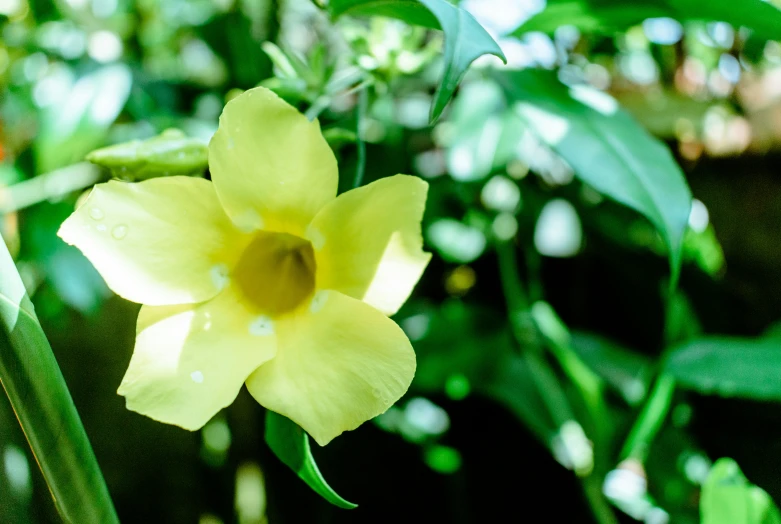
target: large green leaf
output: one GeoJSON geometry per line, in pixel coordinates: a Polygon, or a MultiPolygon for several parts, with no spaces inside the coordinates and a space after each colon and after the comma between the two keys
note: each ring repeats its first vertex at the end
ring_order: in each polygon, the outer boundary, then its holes
{"type": "Polygon", "coordinates": [[[672,350],[665,364],[666,370],[675,377],[680,386],[687,387],[705,394],[715,394],[726,397],[741,397],[762,400],[770,400],[781,401],[781,381],[778,376],[781,365],[781,339],[771,336],[757,339],[743,338],[711,337],[694,340],[679,346],[672,350]]]}
{"type": "Polygon", "coordinates": [[[42,330],[24,286],[2,238],[0,239],[0,379],[38,462],[60,513],[66,522],[82,523],[114,523],[118,520],[96,459],[69,392],[46,337],[42,330]]]}
{"type": "Polygon", "coordinates": [[[769,3],[762,0],[743,0],[739,2],[728,2],[720,0],[647,0],[641,3],[630,3],[623,0],[549,0],[544,10],[529,19],[515,31],[516,36],[531,31],[551,32],[562,25],[572,25],[585,32],[607,34],[624,30],[642,22],[645,18],[668,17],[682,22],[691,21],[725,21],[737,26],[744,26],[752,30],[759,38],[775,40],[781,39],[781,11],[769,3]]]}
{"type": "Polygon", "coordinates": [[[342,498],[330,487],[319,470],[311,452],[308,435],[297,425],[285,417],[269,410],[266,417],[265,439],[270,448],[280,460],[288,466],[307,484],[316,492],[329,502],[344,509],[353,509],[358,506],[342,498]]]}
{"type": "Polygon", "coordinates": [[[40,174],[83,160],[84,156],[104,142],[107,129],[112,125],[123,108],[129,96],[132,82],[132,76],[128,66],[115,64],[104,67],[77,80],[58,101],[44,108],[41,113],[39,134],[35,142],[36,168],[40,174]]]}
{"type": "Polygon", "coordinates": [[[691,194],[682,172],[665,145],[646,131],[607,94],[585,86],[568,87],[560,83],[552,72],[537,70],[525,70],[495,74],[517,114],[537,136],[570,164],[578,177],[598,191],[635,210],[650,220],[664,240],[668,248],[673,283],[677,280],[680,269],[683,236],[687,226],[691,205],[691,194]]]}
{"type": "Polygon", "coordinates": [[[700,503],[701,524],[781,524],[781,514],[770,496],[762,489],[750,483],[743,474],[736,462],[728,458],[722,458],[715,463],[703,485],[700,503]]]}
{"type": "Polygon", "coordinates": [[[441,28],[444,33],[444,60],[445,66],[442,81],[436,92],[430,115],[432,122],[440,116],[471,63],[482,55],[489,54],[499,57],[506,62],[503,52],[487,31],[479,24],[469,12],[444,0],[392,1],[364,0],[338,0],[329,2],[328,9],[334,18],[342,14],[373,15],[397,18],[412,24],[441,28]]]}

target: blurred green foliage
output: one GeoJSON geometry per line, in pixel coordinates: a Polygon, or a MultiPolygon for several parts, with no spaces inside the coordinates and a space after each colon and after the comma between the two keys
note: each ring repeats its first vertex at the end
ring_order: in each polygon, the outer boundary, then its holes
{"type": "MultiPolygon", "coordinates": [[[[781,183],[775,168],[781,156],[781,15],[775,2],[566,0],[361,1],[255,0],[0,0],[0,230],[34,304],[85,427],[122,522],[495,522],[514,514],[531,522],[776,523],[780,498],[781,366],[779,248],[781,244],[781,183]],[[207,177],[205,150],[225,101],[255,84],[269,87],[320,123],[340,162],[340,190],[349,189],[365,161],[365,182],[396,173],[415,173],[431,183],[423,231],[427,246],[436,255],[412,298],[395,317],[416,347],[419,371],[407,396],[381,416],[323,448],[309,450],[305,436],[271,421],[246,393],[199,432],[191,433],[129,413],[115,392],[131,354],[137,307],[113,296],[84,256],[55,237],[59,225],[93,184],[113,176],[134,180],[178,174],[207,177]],[[360,507],[347,512],[318,497],[288,466],[330,500],[360,507]]],[[[7,399],[0,399],[0,522],[58,522],[55,507],[7,399]]]]}

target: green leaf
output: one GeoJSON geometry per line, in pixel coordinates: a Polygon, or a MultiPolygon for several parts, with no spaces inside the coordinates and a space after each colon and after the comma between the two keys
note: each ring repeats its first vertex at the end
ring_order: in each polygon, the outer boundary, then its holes
{"type": "Polygon", "coordinates": [[[635,4],[620,0],[550,0],[545,9],[528,20],[513,33],[517,36],[530,31],[551,32],[562,25],[572,25],[584,32],[607,34],[621,31],[638,24],[647,18],[668,17],[682,22],[695,21],[724,21],[736,26],[743,26],[749,28],[759,37],[763,39],[776,40],[781,39],[781,11],[768,2],[761,0],[744,0],[740,2],[730,2],[707,0],[647,0],[639,4],[635,4]]]}
{"type": "Polygon", "coordinates": [[[145,140],[135,140],[110,146],[96,150],[87,155],[87,160],[95,164],[110,169],[115,176],[134,181],[164,176],[202,174],[208,165],[208,146],[200,140],[186,137],[182,131],[171,128],[159,135],[145,140]]]}
{"type": "Polygon", "coordinates": [[[270,448],[280,460],[288,466],[306,483],[316,492],[329,502],[344,509],[355,509],[357,505],[347,501],[337,494],[327,483],[318,468],[312,455],[308,435],[297,425],[285,417],[269,410],[266,415],[265,439],[270,448]]]}
{"type": "Polygon", "coordinates": [[[113,123],[124,107],[129,96],[132,82],[132,76],[128,66],[115,64],[103,68],[82,77],[72,85],[59,102],[46,107],[41,113],[39,134],[35,142],[35,150],[36,168],[39,173],[45,173],[83,159],[85,155],[103,143],[107,129],[113,123]]]}
{"type": "Polygon", "coordinates": [[[442,218],[432,223],[426,230],[426,237],[445,261],[459,263],[470,263],[480,257],[486,248],[487,240],[482,231],[456,220],[448,218],[442,218]]]}
{"type": "Polygon", "coordinates": [[[636,405],[644,399],[650,386],[652,363],[648,357],[625,348],[610,340],[595,334],[575,331],[572,335],[572,347],[582,360],[613,388],[620,392],[626,401],[632,405],[636,405]]]}
{"type": "Polygon", "coordinates": [[[429,9],[416,0],[330,0],[327,6],[328,11],[334,19],[345,14],[356,16],[383,16],[401,20],[410,24],[433,28],[440,28],[437,20],[429,9]]]}
{"type": "Polygon", "coordinates": [[[339,0],[329,2],[329,12],[335,17],[346,14],[385,16],[400,19],[415,25],[441,28],[444,33],[444,57],[445,67],[442,81],[436,92],[430,115],[431,122],[436,120],[441,114],[471,63],[482,55],[489,54],[496,56],[506,63],[506,59],[501,49],[486,30],[479,24],[469,12],[445,0],[393,1],[363,0],[339,0]]]}
{"type": "Polygon", "coordinates": [[[41,328],[31,302],[4,242],[0,237],[0,334],[0,378],[51,492],[58,510],[66,522],[83,523],[89,522],[116,523],[118,520],[100,469],[76,409],[47,339],[41,328]]]}
{"type": "Polygon", "coordinates": [[[700,503],[701,524],[781,524],[781,514],[770,496],[764,490],[748,481],[734,460],[727,458],[721,458],[714,464],[703,486],[700,503]]]}
{"type": "Polygon", "coordinates": [[[664,240],[668,248],[673,283],[677,282],[681,262],[683,237],[687,226],[692,197],[682,172],[665,145],[646,131],[607,94],[585,86],[567,87],[559,82],[553,73],[539,70],[526,70],[496,74],[517,114],[541,140],[558,153],[574,169],[576,176],[600,192],[644,215],[653,224],[664,240]]]}
{"type": "Polygon", "coordinates": [[[767,337],[754,339],[746,338],[710,337],[691,341],[679,346],[672,350],[665,364],[666,370],[675,377],[680,386],[687,387],[704,394],[714,394],[726,397],[739,397],[752,399],[781,401],[781,383],[778,371],[781,367],[781,340],[774,337],[767,337]]]}
{"type": "Polygon", "coordinates": [[[444,0],[419,0],[435,15],[443,30],[445,38],[445,46],[444,53],[445,69],[442,81],[436,93],[430,116],[431,121],[436,120],[441,114],[467,70],[471,63],[482,55],[489,54],[496,56],[506,63],[506,59],[501,49],[489,34],[474,18],[469,12],[444,0]]]}

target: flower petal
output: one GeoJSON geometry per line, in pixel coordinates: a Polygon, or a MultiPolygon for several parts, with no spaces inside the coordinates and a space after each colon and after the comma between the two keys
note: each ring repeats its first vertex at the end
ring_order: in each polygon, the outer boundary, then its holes
{"type": "Polygon", "coordinates": [[[155,307],[142,306],[138,320],[138,332],[134,352],[118,393],[126,397],[127,408],[162,422],[177,425],[189,430],[199,429],[216,413],[233,402],[246,378],[260,365],[273,357],[276,351],[276,339],[271,322],[260,320],[266,329],[260,330],[256,326],[259,321],[242,307],[232,287],[228,288],[217,297],[203,304],[155,307]]]}
{"type": "Polygon", "coordinates": [[[320,291],[315,295],[309,308],[298,315],[279,321],[279,350],[275,358],[259,367],[247,380],[248,390],[261,405],[291,419],[307,431],[320,445],[324,445],[344,431],[354,429],[364,422],[384,412],[408,390],[416,368],[415,354],[404,332],[391,320],[369,305],[335,291],[320,291]]]}
{"type": "Polygon", "coordinates": [[[325,206],[314,219],[306,234],[313,244],[318,268],[317,289],[334,289],[368,303],[389,315],[394,314],[408,297],[432,256],[422,250],[421,220],[425,207],[428,184],[419,178],[405,175],[396,175],[344,193],[325,206]]]}
{"type": "Polygon", "coordinates": [[[151,305],[163,305],[201,302],[213,298],[224,286],[227,274],[249,237],[239,232],[224,213],[211,183],[202,179],[178,176],[150,180],[138,183],[110,182],[96,185],[85,202],[62,225],[58,234],[66,242],[79,248],[93,264],[114,292],[130,301],[151,305]]]}
{"type": "Polygon", "coordinates": [[[237,226],[243,230],[265,229],[300,235],[306,226],[319,209],[336,195],[338,179],[336,159],[322,135],[317,121],[310,121],[293,107],[266,88],[256,88],[247,91],[227,103],[220,118],[219,126],[209,145],[209,163],[211,175],[225,210],[237,226]]]}

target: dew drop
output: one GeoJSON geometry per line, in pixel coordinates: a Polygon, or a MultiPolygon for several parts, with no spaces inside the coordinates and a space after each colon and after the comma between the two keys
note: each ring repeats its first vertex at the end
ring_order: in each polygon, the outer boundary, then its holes
{"type": "Polygon", "coordinates": [[[193,382],[198,383],[198,384],[203,383],[204,379],[203,373],[199,370],[198,370],[191,372],[190,377],[193,382]]]}
{"type": "Polygon", "coordinates": [[[309,308],[311,313],[316,313],[322,309],[328,299],[328,291],[324,290],[316,293],[311,302],[309,308]]]}
{"type": "Polygon", "coordinates": [[[239,230],[245,233],[249,233],[263,228],[264,222],[261,216],[253,208],[247,208],[236,217],[236,223],[239,230]]]}
{"type": "Polygon", "coordinates": [[[95,207],[94,207],[89,210],[89,215],[92,219],[97,221],[102,220],[105,216],[104,212],[99,208],[95,207]]]}
{"type": "Polygon", "coordinates": [[[233,138],[229,138],[227,142],[227,149],[230,150],[234,149],[235,145],[233,138]]]}
{"type": "Polygon", "coordinates": [[[314,249],[320,251],[318,250],[322,249],[325,243],[325,238],[321,232],[315,228],[310,226],[306,232],[306,236],[310,241],[314,249]]]}
{"type": "Polygon", "coordinates": [[[223,264],[215,264],[210,270],[210,274],[213,283],[215,287],[219,290],[224,289],[227,284],[229,280],[229,271],[227,267],[223,264]]]}
{"type": "Polygon", "coordinates": [[[101,232],[105,232],[107,230],[107,226],[104,224],[98,224],[96,227],[97,231],[101,232]]]}
{"type": "Polygon", "coordinates": [[[382,399],[383,397],[381,390],[377,388],[374,388],[372,391],[373,396],[377,398],[382,399]]]}
{"type": "Polygon", "coordinates": [[[274,334],[274,328],[272,320],[266,316],[259,316],[249,324],[249,331],[251,335],[258,336],[266,336],[274,334]]]}
{"type": "Polygon", "coordinates": [[[111,231],[111,234],[114,239],[120,240],[126,236],[128,231],[128,227],[124,224],[120,224],[113,227],[111,231]]]}

